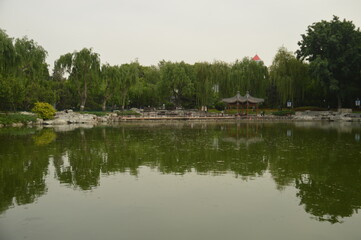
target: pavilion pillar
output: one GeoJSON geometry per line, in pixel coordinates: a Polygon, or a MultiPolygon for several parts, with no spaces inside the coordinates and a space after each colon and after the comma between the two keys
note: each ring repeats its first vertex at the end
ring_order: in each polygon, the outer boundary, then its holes
{"type": "Polygon", "coordinates": [[[248,112],[249,104],[247,101],[246,110],[246,114],[248,117],[248,112]]]}
{"type": "Polygon", "coordinates": [[[239,115],[239,104],[237,100],[237,115],[239,115]]]}

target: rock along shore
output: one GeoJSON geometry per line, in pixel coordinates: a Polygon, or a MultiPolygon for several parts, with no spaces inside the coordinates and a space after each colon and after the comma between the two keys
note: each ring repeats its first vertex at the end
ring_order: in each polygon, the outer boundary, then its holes
{"type": "Polygon", "coordinates": [[[338,121],[361,122],[361,113],[353,113],[349,111],[341,111],[337,112],[329,111],[312,111],[298,112],[294,115],[288,116],[284,116],[264,115],[266,116],[256,115],[238,116],[215,113],[207,113],[195,110],[177,110],[171,111],[161,110],[144,112],[138,111],[139,115],[121,116],[116,113],[110,113],[104,116],[98,116],[91,114],[81,114],[69,110],[65,111],[57,112],[55,118],[52,120],[43,121],[42,125],[55,125],[78,124],[90,124],[111,123],[133,121],[163,121],[180,120],[217,121],[234,120],[257,121],[338,121]]]}
{"type": "Polygon", "coordinates": [[[195,110],[178,110],[170,111],[162,110],[142,112],[144,111],[138,111],[138,115],[134,115],[122,116],[117,113],[109,113],[104,116],[97,116],[93,114],[85,114],[74,112],[71,110],[66,110],[57,112],[54,119],[50,120],[43,120],[39,119],[35,122],[30,122],[26,124],[18,123],[10,125],[13,127],[20,127],[26,125],[44,125],[46,126],[80,124],[88,125],[109,124],[120,122],[159,121],[182,121],[186,120],[195,121],[235,121],[233,120],[242,121],[326,121],[357,122],[361,122],[361,113],[353,113],[350,111],[341,111],[337,112],[331,111],[312,111],[298,112],[294,115],[287,116],[261,115],[256,115],[238,116],[215,113],[207,113],[195,110]]]}

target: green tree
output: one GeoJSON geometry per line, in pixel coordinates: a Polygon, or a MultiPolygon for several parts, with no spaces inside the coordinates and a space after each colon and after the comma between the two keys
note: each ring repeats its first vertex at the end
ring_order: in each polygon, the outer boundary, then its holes
{"type": "Polygon", "coordinates": [[[274,58],[272,65],[270,68],[270,73],[271,85],[275,86],[277,91],[279,100],[278,104],[283,105],[288,100],[290,100],[296,104],[300,104],[303,100],[305,95],[305,91],[310,82],[310,78],[308,72],[308,65],[296,59],[292,52],[289,52],[285,47],[281,47],[278,51],[274,58]]]}
{"type": "Polygon", "coordinates": [[[48,67],[46,61],[47,52],[42,47],[32,40],[30,40],[26,37],[13,41],[13,39],[9,38],[3,30],[0,30],[0,80],[2,87],[0,91],[0,99],[2,100],[0,104],[0,109],[5,110],[30,109],[36,101],[45,101],[53,103],[54,101],[54,96],[49,76],[48,67]]]}
{"type": "Polygon", "coordinates": [[[215,87],[218,91],[218,97],[221,98],[225,98],[230,96],[235,93],[230,80],[230,65],[224,62],[219,61],[215,61],[211,66],[212,72],[212,83],[213,81],[215,87]]]}
{"type": "Polygon", "coordinates": [[[214,88],[214,84],[212,76],[212,71],[211,64],[210,64],[206,62],[201,62],[203,63],[195,63],[194,65],[195,79],[195,89],[197,104],[199,106],[207,106],[211,104],[213,99],[214,88]]]}
{"type": "Polygon", "coordinates": [[[182,62],[176,63],[161,61],[159,64],[161,78],[160,87],[162,95],[164,100],[172,102],[177,106],[181,106],[191,102],[194,95],[194,73],[193,66],[182,62]]]}
{"type": "Polygon", "coordinates": [[[232,90],[229,96],[233,96],[238,91],[244,94],[249,91],[251,95],[261,97],[265,97],[267,82],[268,72],[267,67],[265,67],[262,61],[258,62],[252,60],[248,58],[243,58],[242,62],[237,60],[232,66],[231,64],[230,73],[230,82],[229,86],[232,90]]]}
{"type": "Polygon", "coordinates": [[[102,95],[102,111],[105,111],[108,102],[117,92],[120,86],[121,76],[121,72],[119,67],[117,66],[111,66],[108,64],[104,64],[101,69],[100,82],[99,87],[100,85],[100,91],[102,95]]]}
{"type": "Polygon", "coordinates": [[[326,91],[337,99],[337,106],[340,108],[346,101],[349,106],[361,89],[361,35],[360,28],[356,29],[355,25],[350,21],[341,21],[335,15],[331,21],[323,21],[314,23],[307,28],[306,34],[302,34],[302,40],[298,42],[300,49],[296,51],[298,59],[307,59],[310,63],[310,70],[313,76],[319,79],[322,83],[326,91]]]}
{"type": "Polygon", "coordinates": [[[85,48],[78,52],[70,53],[61,56],[55,63],[54,72],[58,75],[63,77],[66,72],[69,76],[68,79],[71,83],[73,87],[76,91],[79,98],[80,107],[80,111],[84,110],[87,100],[90,86],[95,84],[100,72],[100,61],[99,54],[95,53],[90,49],[85,48]]]}
{"type": "Polygon", "coordinates": [[[132,86],[136,84],[139,78],[139,71],[140,67],[139,63],[136,61],[129,64],[122,64],[120,67],[120,96],[122,109],[125,109],[126,101],[129,91],[132,86]]]}
{"type": "Polygon", "coordinates": [[[140,71],[140,75],[139,79],[135,85],[130,88],[129,96],[132,106],[140,107],[147,106],[159,106],[160,102],[160,98],[159,93],[158,86],[160,79],[160,73],[159,69],[155,66],[151,66],[149,67],[145,66],[141,66],[140,71]]]}
{"type": "Polygon", "coordinates": [[[13,39],[8,36],[4,30],[0,29],[0,77],[4,77],[9,75],[14,72],[15,66],[16,54],[15,49],[13,43],[13,39]]]}

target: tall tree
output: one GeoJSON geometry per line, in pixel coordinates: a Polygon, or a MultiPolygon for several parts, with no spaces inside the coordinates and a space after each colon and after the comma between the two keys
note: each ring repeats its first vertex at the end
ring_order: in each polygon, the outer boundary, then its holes
{"type": "Polygon", "coordinates": [[[262,61],[258,62],[244,57],[242,61],[236,61],[231,67],[230,72],[231,88],[233,89],[232,94],[235,94],[237,90],[245,94],[248,90],[253,96],[265,97],[265,92],[267,81],[268,72],[267,67],[265,67],[262,61]]]}
{"type": "Polygon", "coordinates": [[[120,67],[120,81],[121,79],[120,86],[120,91],[121,103],[122,109],[124,109],[126,104],[126,100],[128,96],[129,91],[132,86],[136,84],[139,78],[139,70],[140,66],[138,62],[136,61],[129,64],[122,64],[120,67]]]}
{"type": "Polygon", "coordinates": [[[195,91],[197,99],[197,105],[200,106],[205,106],[210,105],[212,101],[213,94],[214,88],[213,90],[214,85],[212,75],[212,71],[211,64],[210,64],[206,62],[203,62],[199,63],[195,63],[194,65],[195,79],[195,91]]]}
{"type": "Polygon", "coordinates": [[[194,75],[193,66],[183,62],[171,63],[173,62],[160,61],[159,66],[161,75],[161,79],[160,86],[163,97],[167,100],[171,102],[173,101],[176,106],[180,106],[184,105],[188,102],[191,102],[194,95],[194,81],[193,83],[194,75]]]}
{"type": "Polygon", "coordinates": [[[310,63],[310,70],[312,74],[320,80],[327,91],[337,98],[337,105],[340,108],[345,100],[350,103],[350,97],[355,97],[355,94],[361,90],[361,33],[359,28],[356,29],[355,25],[350,21],[341,21],[335,15],[331,21],[322,20],[313,24],[307,28],[306,34],[302,34],[302,40],[298,42],[300,49],[296,51],[298,59],[307,59],[310,63]]]}
{"type": "Polygon", "coordinates": [[[130,105],[138,107],[149,106],[155,107],[160,105],[160,96],[158,88],[158,85],[160,81],[160,72],[158,67],[154,66],[146,67],[142,66],[140,71],[140,75],[139,80],[136,84],[131,87],[129,97],[132,104],[130,105]]]}
{"type": "Polygon", "coordinates": [[[224,62],[219,61],[215,61],[211,66],[212,70],[212,81],[215,85],[215,89],[219,90],[218,91],[218,97],[221,98],[225,98],[231,96],[234,92],[234,90],[231,84],[230,79],[230,65],[224,62]]]}
{"type": "Polygon", "coordinates": [[[13,41],[4,31],[0,30],[0,80],[2,87],[0,94],[1,101],[0,106],[2,110],[30,109],[35,101],[39,101],[54,102],[54,96],[51,83],[49,80],[48,66],[45,60],[46,60],[47,52],[42,47],[32,40],[30,40],[26,37],[13,41]]]}
{"type": "Polygon", "coordinates": [[[100,68],[100,63],[99,54],[95,53],[90,49],[85,48],[78,52],[70,53],[63,55],[55,62],[54,72],[63,76],[66,72],[69,76],[68,79],[76,90],[79,98],[80,104],[80,111],[83,111],[85,107],[88,95],[90,85],[94,83],[99,76],[100,68]]]}
{"type": "Polygon", "coordinates": [[[100,91],[102,95],[102,110],[105,111],[106,109],[107,102],[116,94],[119,88],[121,78],[121,74],[120,69],[118,66],[111,66],[108,64],[104,64],[101,69],[100,86],[100,91]]]}
{"type": "Polygon", "coordinates": [[[16,53],[15,50],[13,43],[13,39],[8,36],[4,30],[0,29],[0,76],[6,76],[12,73],[15,68],[16,53]]]}
{"type": "Polygon", "coordinates": [[[289,52],[285,47],[281,47],[278,51],[274,58],[273,62],[270,68],[270,74],[271,84],[276,87],[280,102],[277,104],[284,105],[288,99],[295,103],[298,104],[302,102],[304,97],[306,88],[310,82],[310,78],[308,74],[308,65],[296,59],[292,52],[289,52]]]}

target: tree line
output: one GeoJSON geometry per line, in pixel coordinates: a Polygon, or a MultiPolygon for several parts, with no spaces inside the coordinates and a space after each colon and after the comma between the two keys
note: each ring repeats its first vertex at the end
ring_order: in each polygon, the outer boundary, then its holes
{"type": "Polygon", "coordinates": [[[247,57],[229,64],[221,61],[188,63],[161,60],[156,66],[141,66],[138,61],[117,65],[101,64],[100,55],[90,48],[86,48],[62,55],[56,60],[51,73],[46,62],[47,51],[33,40],[26,38],[14,39],[8,36],[4,30],[0,30],[0,111],[30,110],[35,102],[48,102],[58,109],[103,110],[123,109],[131,107],[171,107],[198,108],[202,106],[221,107],[220,99],[233,96],[239,91],[243,94],[247,92],[256,97],[265,98],[265,107],[283,107],[289,99],[296,106],[341,107],[353,107],[356,99],[361,96],[361,32],[351,21],[341,20],[335,15],[331,21],[320,21],[309,26],[297,44],[301,47],[294,54],[283,47],[279,48],[270,67],[265,66],[262,61],[255,61],[247,57]]]}

